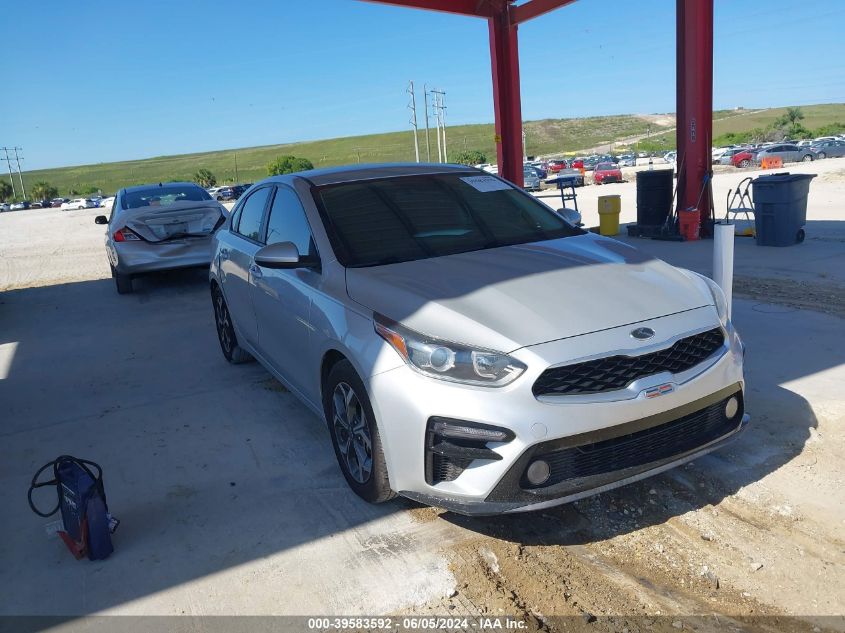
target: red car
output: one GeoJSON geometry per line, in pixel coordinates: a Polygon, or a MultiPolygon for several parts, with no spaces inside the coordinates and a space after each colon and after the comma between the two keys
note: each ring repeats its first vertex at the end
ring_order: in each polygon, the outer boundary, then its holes
{"type": "Polygon", "coordinates": [[[622,182],[622,172],[615,164],[605,162],[596,164],[594,172],[594,183],[598,185],[613,182],[622,182]]]}
{"type": "Polygon", "coordinates": [[[547,166],[548,172],[553,173],[557,173],[563,169],[567,168],[567,162],[564,160],[557,159],[548,161],[547,166]]]}
{"type": "Polygon", "coordinates": [[[739,168],[743,168],[747,167],[755,162],[756,154],[749,151],[744,151],[736,153],[732,156],[730,160],[732,165],[739,168]]]}

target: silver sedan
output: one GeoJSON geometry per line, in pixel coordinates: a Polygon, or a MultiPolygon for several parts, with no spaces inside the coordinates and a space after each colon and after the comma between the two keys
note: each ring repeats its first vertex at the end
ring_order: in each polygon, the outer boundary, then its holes
{"type": "Polygon", "coordinates": [[[256,359],[327,424],[341,472],[352,489],[369,502],[383,502],[398,494],[457,512],[483,514],[519,511],[562,503],[646,477],[714,450],[742,431],[748,419],[743,410],[743,346],[728,316],[724,294],[710,279],[671,266],[622,243],[580,230],[529,194],[496,176],[469,167],[411,164],[335,168],[274,177],[256,184],[240,201],[214,238],[210,288],[221,350],[230,363],[256,359]]]}
{"type": "Polygon", "coordinates": [[[207,266],[211,260],[211,235],[222,224],[225,217],[225,208],[195,183],[182,182],[130,187],[120,190],[114,198],[109,218],[103,215],[95,217],[95,223],[108,226],[105,242],[108,259],[118,294],[131,293],[133,276],[141,273],[197,266],[207,266]]]}

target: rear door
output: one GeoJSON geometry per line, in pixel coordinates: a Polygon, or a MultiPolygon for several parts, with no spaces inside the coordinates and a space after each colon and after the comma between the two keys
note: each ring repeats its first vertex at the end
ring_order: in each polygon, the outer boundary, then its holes
{"type": "MultiPolygon", "coordinates": [[[[319,398],[313,378],[307,371],[312,365],[305,362],[311,353],[313,327],[310,322],[311,298],[321,279],[321,273],[316,268],[272,269],[256,266],[252,277],[252,294],[258,328],[260,349],[275,369],[287,379],[292,386],[308,398],[316,402],[319,398]]],[[[265,243],[293,242],[302,256],[318,257],[311,230],[302,205],[294,189],[279,184],[271,204],[265,230],[265,243]]]]}
{"type": "Polygon", "coordinates": [[[238,207],[233,215],[231,229],[225,239],[221,238],[221,243],[219,249],[221,280],[230,314],[239,334],[255,348],[258,344],[258,333],[255,315],[250,289],[250,270],[255,252],[262,246],[261,241],[265,212],[273,186],[264,186],[251,193],[238,207]]]}

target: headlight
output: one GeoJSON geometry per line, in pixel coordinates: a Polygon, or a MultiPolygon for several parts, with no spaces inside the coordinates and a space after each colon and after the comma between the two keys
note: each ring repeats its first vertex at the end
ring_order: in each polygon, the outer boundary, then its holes
{"type": "Polygon", "coordinates": [[[413,331],[380,315],[376,315],[374,320],[375,331],[397,351],[412,368],[429,377],[461,383],[481,386],[500,387],[509,384],[525,371],[527,366],[505,354],[489,350],[474,348],[430,337],[413,331]]]}
{"type": "Polygon", "coordinates": [[[703,275],[697,275],[704,280],[708,287],[713,298],[717,313],[722,324],[722,325],[726,326],[728,322],[728,314],[726,298],[723,291],[715,281],[703,275]]]}

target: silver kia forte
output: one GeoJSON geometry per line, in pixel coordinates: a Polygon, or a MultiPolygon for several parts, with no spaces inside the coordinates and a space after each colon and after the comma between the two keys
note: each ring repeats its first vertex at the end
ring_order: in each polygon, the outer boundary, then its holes
{"type": "Polygon", "coordinates": [[[244,195],[215,236],[209,281],[223,355],[233,364],[255,358],[328,424],[338,463],[352,490],[370,502],[383,502],[397,494],[465,514],[489,514],[536,509],[574,500],[664,471],[720,447],[741,431],[749,418],[744,412],[743,344],[728,318],[724,294],[714,282],[693,272],[675,268],[622,243],[578,229],[535,198],[494,175],[461,166],[409,164],[333,168],[274,177],[256,184],[244,195]]]}
{"type": "Polygon", "coordinates": [[[132,292],[132,280],[135,275],[147,272],[208,265],[211,258],[211,236],[225,219],[225,208],[197,184],[188,182],[170,183],[134,186],[121,189],[114,198],[109,218],[103,215],[95,217],[95,223],[108,225],[105,242],[108,259],[118,293],[123,294],[132,292]]]}

